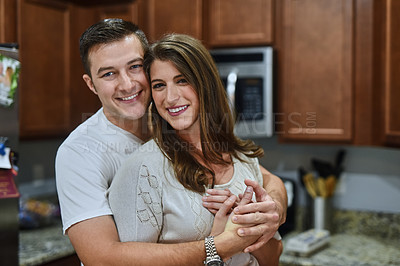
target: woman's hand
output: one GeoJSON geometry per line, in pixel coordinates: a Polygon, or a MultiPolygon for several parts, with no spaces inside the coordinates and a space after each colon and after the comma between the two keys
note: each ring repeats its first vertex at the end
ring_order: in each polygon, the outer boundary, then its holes
{"type": "MultiPolygon", "coordinates": [[[[203,206],[208,209],[211,213],[216,214],[221,208],[226,200],[233,195],[230,191],[229,189],[220,190],[216,189],[209,189],[205,192],[209,195],[203,197],[202,199],[203,203],[203,206]]],[[[236,198],[234,203],[232,207],[229,211],[228,213],[230,213],[237,204],[239,202],[237,198],[236,198]]]]}
{"type": "Polygon", "coordinates": [[[233,214],[231,211],[234,206],[239,206],[248,204],[251,200],[253,195],[253,188],[249,186],[244,193],[239,203],[237,197],[234,195],[229,196],[223,203],[218,203],[219,209],[215,215],[213,226],[211,231],[211,235],[215,236],[220,234],[225,230],[233,230],[236,226],[238,230],[238,228],[244,226],[242,225],[232,223],[231,218],[233,214]]]}

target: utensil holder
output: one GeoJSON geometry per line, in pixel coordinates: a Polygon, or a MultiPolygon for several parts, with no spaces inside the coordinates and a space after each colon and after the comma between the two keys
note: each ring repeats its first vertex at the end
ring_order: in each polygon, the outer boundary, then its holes
{"type": "Polygon", "coordinates": [[[331,202],[330,198],[320,197],[315,197],[313,203],[313,219],[314,223],[313,224],[315,229],[316,229],[322,230],[323,229],[331,231],[331,211],[332,209],[331,202]]]}

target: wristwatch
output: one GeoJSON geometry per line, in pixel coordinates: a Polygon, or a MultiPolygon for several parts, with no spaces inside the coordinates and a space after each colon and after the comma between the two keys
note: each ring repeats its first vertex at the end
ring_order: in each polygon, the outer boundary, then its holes
{"type": "Polygon", "coordinates": [[[217,253],[217,252],[214,241],[214,237],[213,236],[209,236],[205,238],[205,245],[206,255],[206,259],[203,263],[207,266],[223,266],[224,264],[223,260],[221,258],[217,253]]]}

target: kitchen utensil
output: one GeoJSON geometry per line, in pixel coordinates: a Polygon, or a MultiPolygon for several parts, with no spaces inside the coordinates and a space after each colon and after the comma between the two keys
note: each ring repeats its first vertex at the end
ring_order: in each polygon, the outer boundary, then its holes
{"type": "Polygon", "coordinates": [[[313,175],[314,174],[308,173],[307,174],[303,176],[303,180],[307,191],[312,198],[318,197],[317,196],[317,188],[315,183],[315,179],[313,175]]]}
{"type": "Polygon", "coordinates": [[[326,189],[327,193],[327,197],[329,197],[333,196],[335,190],[337,179],[334,175],[331,175],[327,177],[325,181],[326,189]]]}
{"type": "Polygon", "coordinates": [[[318,194],[321,197],[326,198],[328,195],[326,183],[326,181],[323,177],[319,177],[317,180],[318,194]]]}

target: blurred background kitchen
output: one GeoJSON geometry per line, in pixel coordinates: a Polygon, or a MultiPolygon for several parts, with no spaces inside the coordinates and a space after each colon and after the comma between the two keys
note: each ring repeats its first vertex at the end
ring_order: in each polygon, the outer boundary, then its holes
{"type": "MultiPolygon", "coordinates": [[[[67,238],[63,236],[57,213],[57,199],[55,194],[54,159],[58,147],[72,129],[96,111],[100,106],[98,99],[86,86],[82,79],[83,70],[79,57],[78,40],[81,33],[90,25],[102,18],[118,17],[135,22],[144,30],[151,42],[167,32],[187,33],[202,40],[210,50],[264,47],[272,48],[270,73],[256,77],[237,75],[237,107],[242,114],[249,112],[263,116],[269,124],[269,132],[254,133],[253,127],[260,116],[246,119],[249,137],[264,148],[265,156],[260,160],[263,166],[287,181],[291,202],[287,224],[282,229],[285,241],[299,233],[315,227],[313,218],[313,198],[307,190],[302,174],[312,174],[315,180],[321,177],[327,180],[313,162],[317,160],[335,166],[338,152],[345,151],[340,171],[335,177],[335,192],[329,199],[330,245],[319,252],[300,257],[285,250],[281,260],[282,265],[395,265],[400,263],[400,254],[395,247],[400,245],[400,107],[400,35],[396,34],[400,24],[400,1],[387,0],[112,0],[0,0],[0,42],[4,44],[17,44],[18,61],[22,64],[14,107],[19,117],[10,119],[6,114],[9,107],[0,106],[0,136],[10,138],[6,145],[18,155],[18,174],[14,178],[19,191],[19,229],[13,239],[0,239],[2,248],[18,240],[15,253],[0,253],[0,265],[62,265],[76,265],[77,260],[67,238]],[[35,200],[35,205],[26,216],[21,216],[21,209],[28,200],[35,200]],[[4,129],[18,120],[17,138],[4,129]],[[253,85],[252,78],[272,83],[268,92],[267,85],[253,85]],[[42,218],[35,225],[34,216],[42,218]],[[340,254],[340,264],[334,257],[340,254]],[[43,208],[52,212],[39,212],[43,208]]],[[[229,63],[239,66],[244,62],[236,58],[229,63]]],[[[1,208],[9,204],[0,198],[1,208]]],[[[0,210],[3,221],[5,211],[0,210]]]]}

